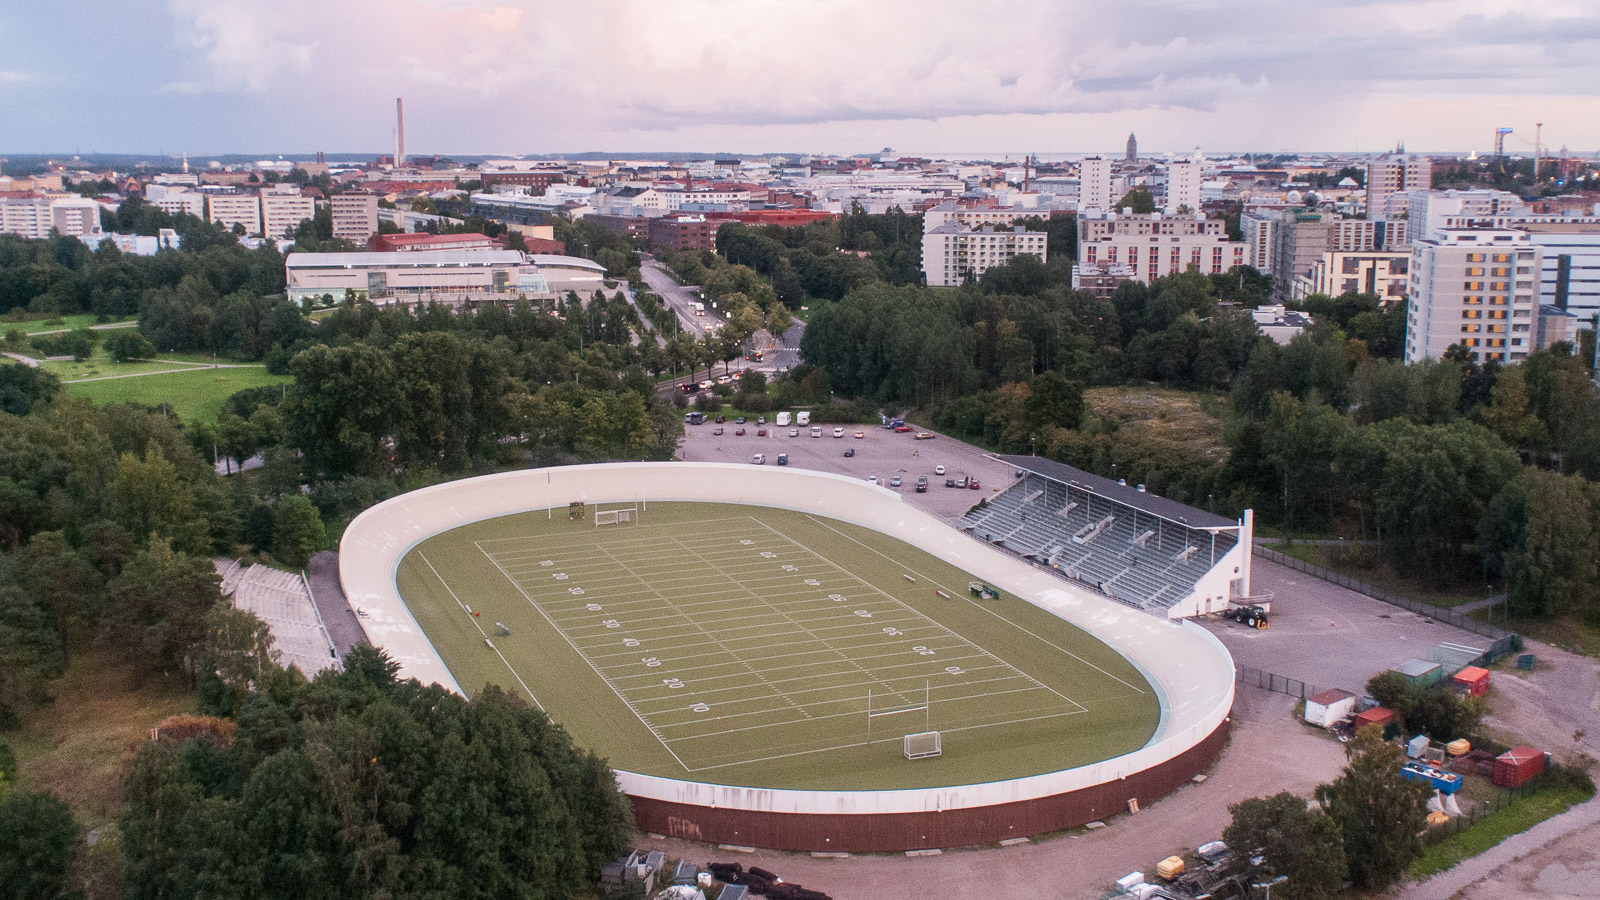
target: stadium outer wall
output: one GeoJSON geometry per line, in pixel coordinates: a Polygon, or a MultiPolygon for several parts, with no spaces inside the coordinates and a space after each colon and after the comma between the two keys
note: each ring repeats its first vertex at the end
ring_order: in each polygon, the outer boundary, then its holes
{"type": "Polygon", "coordinates": [[[1161,717],[1155,735],[1138,750],[1089,765],[1006,781],[909,790],[819,791],[749,788],[617,771],[618,786],[632,798],[638,825],[643,830],[687,839],[789,850],[879,852],[972,845],[1068,828],[1125,811],[1130,799],[1145,804],[1179,787],[1214,762],[1226,742],[1234,693],[1233,660],[1218,640],[1192,623],[1166,621],[1085,592],[990,547],[911,506],[893,491],[830,473],[732,464],[675,462],[606,464],[521,471],[467,479],[410,492],[370,508],[349,524],[340,543],[340,578],[370,642],[385,649],[400,666],[400,675],[462,691],[399,597],[394,574],[402,558],[421,540],[470,522],[580,501],[724,502],[790,509],[858,524],[925,550],[1090,632],[1136,665],[1160,695],[1161,717]]]}

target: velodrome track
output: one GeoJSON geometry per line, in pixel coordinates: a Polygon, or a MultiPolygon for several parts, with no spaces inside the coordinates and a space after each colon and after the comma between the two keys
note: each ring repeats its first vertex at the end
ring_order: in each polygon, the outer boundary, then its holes
{"type": "Polygon", "coordinates": [[[341,542],[340,571],[344,589],[371,641],[401,664],[401,675],[461,690],[406,608],[395,586],[396,567],[408,551],[423,539],[469,522],[577,501],[714,501],[791,509],[850,522],[878,531],[940,557],[1096,635],[1138,667],[1160,694],[1161,720],[1151,741],[1134,752],[1085,766],[1007,781],[910,790],[802,791],[713,784],[618,771],[619,786],[633,798],[640,828],[681,837],[795,849],[886,850],[965,845],[1059,829],[1122,811],[1129,798],[1147,802],[1179,786],[1211,763],[1224,744],[1234,688],[1232,659],[1216,638],[1192,624],[1167,622],[1082,591],[999,551],[902,502],[898,494],[841,476],[815,472],[711,463],[625,463],[532,470],[468,479],[414,491],[373,507],[352,521],[341,542]]]}

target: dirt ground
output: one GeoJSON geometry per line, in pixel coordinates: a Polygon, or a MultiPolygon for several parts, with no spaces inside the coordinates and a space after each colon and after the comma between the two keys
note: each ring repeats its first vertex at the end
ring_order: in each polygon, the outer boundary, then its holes
{"type": "Polygon", "coordinates": [[[1333,739],[1290,719],[1293,699],[1253,689],[1242,689],[1235,707],[1231,743],[1203,783],[1192,784],[1130,816],[1117,816],[1103,830],[1074,832],[1015,847],[947,851],[937,856],[911,858],[900,855],[871,855],[840,859],[815,859],[806,854],[761,851],[751,854],[721,851],[703,844],[641,836],[639,846],[698,862],[731,861],[768,868],[787,880],[827,893],[838,900],[921,900],[930,896],[963,897],[1095,898],[1131,870],[1151,871],[1160,860],[1219,837],[1229,820],[1228,805],[1244,798],[1285,789],[1307,796],[1316,785],[1337,775],[1344,762],[1343,747],[1333,739]]]}
{"type": "Polygon", "coordinates": [[[1498,869],[1488,877],[1453,895],[1460,900],[1500,900],[1512,897],[1537,897],[1543,900],[1565,900],[1569,898],[1592,898],[1600,895],[1600,828],[1579,828],[1568,835],[1498,869]]]}

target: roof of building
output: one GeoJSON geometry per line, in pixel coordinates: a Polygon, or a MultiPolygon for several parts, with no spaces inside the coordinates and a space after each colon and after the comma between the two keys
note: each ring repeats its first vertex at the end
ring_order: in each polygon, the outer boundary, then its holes
{"type": "Polygon", "coordinates": [[[1237,522],[1146,491],[1045,458],[1025,455],[1001,455],[1001,459],[1018,468],[1081,488],[1121,504],[1194,528],[1233,527],[1237,522]]]}
{"type": "Polygon", "coordinates": [[[1348,699],[1354,699],[1356,695],[1350,692],[1340,689],[1329,689],[1312,696],[1308,702],[1326,706],[1348,699]]]}
{"type": "Polygon", "coordinates": [[[574,268],[592,270],[604,273],[605,269],[603,265],[584,258],[565,255],[549,254],[527,254],[527,261],[539,268],[574,268]]]}
{"type": "Polygon", "coordinates": [[[445,245],[468,243],[486,243],[494,240],[483,233],[464,233],[442,234],[414,233],[412,234],[385,234],[380,236],[381,243],[392,246],[445,245]]]}
{"type": "Polygon", "coordinates": [[[289,254],[285,261],[286,268],[369,267],[417,267],[463,265],[515,265],[524,263],[524,255],[518,251],[479,249],[467,249],[419,253],[408,251],[373,252],[313,253],[299,252],[289,254]]]}

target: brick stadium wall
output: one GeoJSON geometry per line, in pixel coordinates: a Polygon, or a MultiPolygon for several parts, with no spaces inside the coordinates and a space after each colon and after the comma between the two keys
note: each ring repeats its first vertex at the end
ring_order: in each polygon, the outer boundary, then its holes
{"type": "Polygon", "coordinates": [[[1069,792],[1024,801],[935,812],[864,814],[814,814],[764,812],[688,805],[636,796],[632,798],[636,821],[640,830],[690,840],[797,851],[893,852],[918,849],[963,847],[1061,830],[1127,812],[1130,798],[1144,806],[1184,785],[1215,762],[1226,743],[1231,723],[1226,719],[1206,740],[1167,762],[1120,779],[1069,792]]]}

